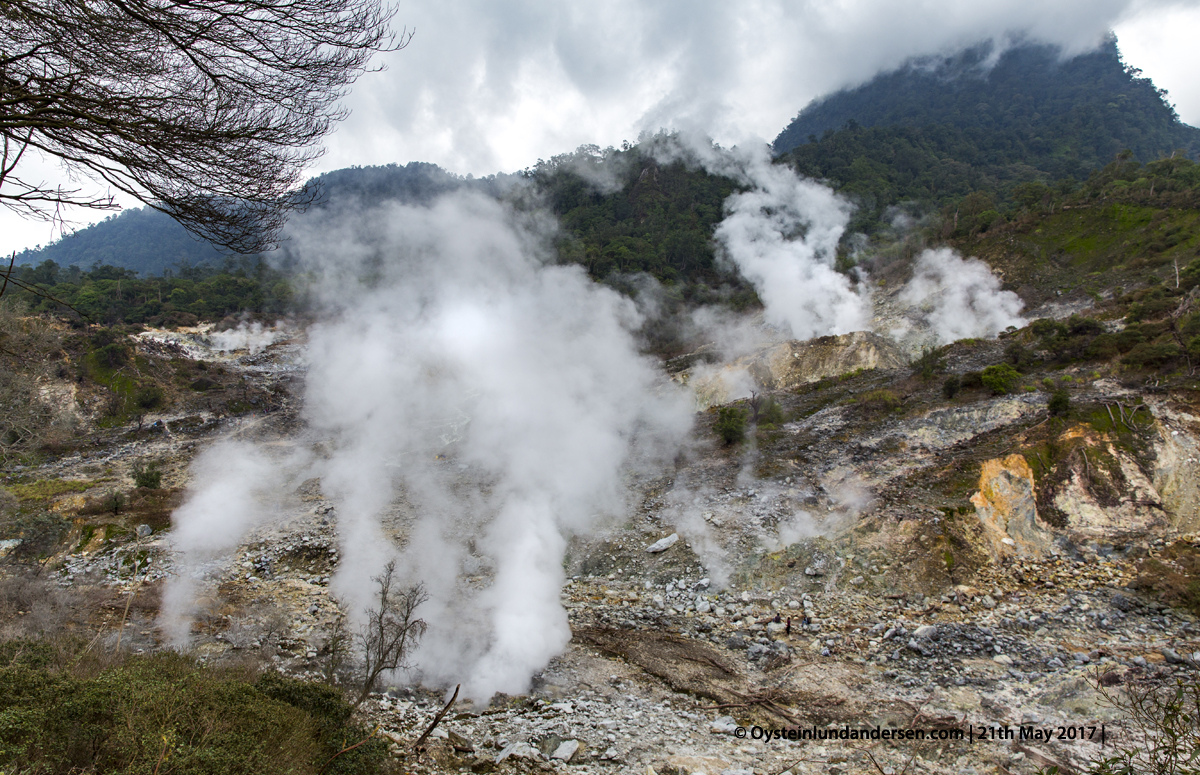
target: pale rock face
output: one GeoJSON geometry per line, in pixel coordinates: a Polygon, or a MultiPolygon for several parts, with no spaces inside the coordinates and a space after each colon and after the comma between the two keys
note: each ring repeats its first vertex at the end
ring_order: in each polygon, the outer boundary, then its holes
{"type": "Polygon", "coordinates": [[[860,331],[846,334],[820,337],[805,341],[793,340],[765,347],[717,368],[703,368],[679,375],[694,389],[698,411],[749,396],[750,390],[788,390],[804,384],[862,369],[886,368],[903,368],[908,362],[902,352],[892,341],[872,332],[860,331]]]}
{"type": "Polygon", "coordinates": [[[788,390],[803,384],[861,369],[888,368],[902,368],[907,365],[907,360],[892,341],[872,332],[859,331],[841,335],[821,337],[803,342],[789,341],[769,349],[752,364],[751,371],[763,387],[770,390],[788,390]]]}
{"type": "Polygon", "coordinates": [[[1184,532],[1200,530],[1200,438],[1200,419],[1190,414],[1172,411],[1168,406],[1154,406],[1154,414],[1160,421],[1158,437],[1154,445],[1156,458],[1153,485],[1161,497],[1164,508],[1171,515],[1173,526],[1184,532]]]}
{"type": "MultiPolygon", "coordinates": [[[[993,557],[997,559],[1007,555],[1038,556],[1049,550],[1056,536],[1064,536],[1074,544],[1093,542],[1121,544],[1196,521],[1195,512],[1200,499],[1194,478],[1189,475],[1195,464],[1188,461],[1192,456],[1184,442],[1162,441],[1152,482],[1126,453],[1109,443],[1105,453],[1119,464],[1122,483],[1118,502],[1107,504],[1100,502],[1088,486],[1086,472],[1076,469],[1053,493],[1053,504],[1067,519],[1063,530],[1050,527],[1038,519],[1033,473],[1023,456],[1015,454],[985,462],[982,467],[979,490],[972,498],[993,557]],[[1162,497],[1155,482],[1171,487],[1172,499],[1162,497]]],[[[1160,432],[1160,439],[1178,439],[1182,434],[1171,435],[1160,432]]]]}
{"type": "Polygon", "coordinates": [[[1038,523],[1033,472],[1022,455],[1012,454],[1005,458],[989,460],[983,464],[980,479],[980,491],[970,498],[982,523],[991,554],[996,558],[1015,554],[1039,556],[1050,547],[1052,533],[1038,523]]]}
{"type": "Polygon", "coordinates": [[[942,449],[1000,427],[1010,424],[1027,416],[1045,411],[1045,397],[1035,394],[1026,396],[1006,396],[964,407],[952,406],[933,410],[904,424],[898,432],[912,446],[921,446],[931,450],[942,449]]]}
{"type": "Polygon", "coordinates": [[[1054,495],[1054,505],[1068,516],[1068,530],[1076,540],[1122,541],[1156,533],[1168,527],[1169,518],[1160,506],[1160,497],[1154,486],[1134,463],[1110,445],[1109,452],[1118,462],[1128,485],[1118,504],[1110,506],[1100,505],[1082,482],[1079,472],[1075,472],[1065,485],[1054,495]]]}

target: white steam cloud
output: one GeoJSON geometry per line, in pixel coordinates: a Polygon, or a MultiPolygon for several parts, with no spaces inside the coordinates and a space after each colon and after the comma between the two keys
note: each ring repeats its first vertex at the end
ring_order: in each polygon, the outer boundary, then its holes
{"type": "Polygon", "coordinates": [[[743,276],[753,284],[764,306],[764,321],[794,339],[803,339],[867,329],[870,324],[870,300],[864,286],[854,287],[850,278],[834,269],[837,247],[852,214],[853,205],[824,185],[797,175],[786,165],[772,163],[768,147],[760,141],[727,151],[714,146],[709,140],[682,133],[669,138],[660,137],[656,150],[663,161],[681,160],[703,166],[709,173],[730,176],[748,188],[732,195],[724,202],[726,216],[713,233],[724,255],[737,266],[743,276]]]}
{"type": "Polygon", "coordinates": [[[898,296],[900,302],[913,306],[936,335],[939,345],[962,339],[993,337],[1010,326],[1023,327],[1027,322],[1019,315],[1024,303],[1014,292],[1001,290],[1001,283],[986,263],[975,258],[964,259],[949,247],[925,251],[917,259],[913,277],[898,296]]]}
{"type": "Polygon", "coordinates": [[[248,531],[266,520],[271,511],[265,502],[279,483],[278,471],[257,448],[245,443],[225,441],[206,449],[192,463],[193,484],[189,499],[172,515],[173,529],[171,540],[176,549],[175,574],[169,579],[163,594],[160,624],[168,642],[176,646],[185,646],[189,640],[196,598],[210,564],[231,553],[248,531]]]}
{"type": "Polygon", "coordinates": [[[372,578],[387,560],[397,558],[402,583],[424,582],[431,599],[419,612],[430,626],[413,664],[428,683],[458,683],[474,699],[526,691],[530,677],[565,647],[571,636],[560,596],[566,540],[625,510],[627,493],[621,476],[632,467],[670,459],[692,425],[686,396],[637,352],[632,332],[641,322],[632,302],[589,280],[581,268],[547,265],[549,224],[476,194],[459,192],[426,207],[391,205],[353,214],[308,216],[292,226],[290,248],[314,275],[325,305],[324,321],[310,328],[306,415],[329,453],[312,464],[324,491],[336,504],[341,560],[332,589],[356,613],[372,604],[372,578]]]}
{"type": "Polygon", "coordinates": [[[284,337],[286,333],[279,324],[268,327],[257,321],[249,323],[242,321],[236,328],[223,331],[212,332],[209,337],[214,349],[227,352],[241,350],[247,350],[251,355],[256,354],[284,337]]]}
{"type": "Polygon", "coordinates": [[[766,321],[802,340],[829,334],[839,334],[866,328],[870,320],[868,298],[852,287],[849,278],[834,269],[838,242],[849,220],[852,206],[825,186],[799,177],[786,166],[770,164],[763,149],[751,156],[744,171],[755,187],[748,191],[731,195],[724,204],[728,214],[715,231],[716,239],[741,272],[754,285],[764,305],[766,321]]]}

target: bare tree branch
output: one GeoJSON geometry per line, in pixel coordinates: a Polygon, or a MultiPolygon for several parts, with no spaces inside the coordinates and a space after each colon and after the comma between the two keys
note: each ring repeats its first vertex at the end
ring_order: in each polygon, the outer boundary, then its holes
{"type": "Polygon", "coordinates": [[[373,579],[377,585],[377,608],[367,610],[367,620],[359,634],[359,641],[364,653],[365,669],[363,684],[354,706],[360,705],[375,688],[382,673],[404,667],[406,657],[426,631],[426,623],[415,615],[416,609],[428,599],[422,584],[398,591],[393,589],[396,564],[392,560],[384,568],[384,572],[373,579]]]}
{"type": "Polygon", "coordinates": [[[393,34],[387,28],[396,8],[379,0],[187,0],[165,4],[156,0],[0,0],[0,204],[27,216],[55,219],[61,204],[115,210],[112,196],[87,196],[79,189],[51,186],[16,174],[30,149],[61,160],[70,173],[88,177],[171,215],[193,232],[235,252],[256,252],[271,246],[288,210],[305,205],[307,196],[297,188],[306,167],[322,153],[316,143],[347,113],[338,103],[376,52],[402,49],[412,33],[393,34]]]}

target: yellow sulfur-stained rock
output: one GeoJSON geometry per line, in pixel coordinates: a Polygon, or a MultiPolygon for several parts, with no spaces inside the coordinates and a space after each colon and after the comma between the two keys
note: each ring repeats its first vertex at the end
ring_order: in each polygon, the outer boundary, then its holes
{"type": "Polygon", "coordinates": [[[978,491],[971,499],[976,508],[976,512],[984,527],[984,533],[988,547],[994,559],[1015,555],[1027,555],[1040,556],[1049,546],[1052,534],[1038,524],[1033,473],[1023,455],[1013,454],[1006,457],[989,460],[983,463],[978,491]]]}

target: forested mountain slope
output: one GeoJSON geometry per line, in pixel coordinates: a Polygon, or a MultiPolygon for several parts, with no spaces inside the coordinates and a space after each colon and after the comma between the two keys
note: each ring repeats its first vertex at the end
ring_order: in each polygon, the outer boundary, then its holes
{"type": "Polygon", "coordinates": [[[1053,47],[1024,45],[1005,50],[989,68],[990,46],[977,46],[950,58],[925,58],[891,73],[882,74],[863,86],[833,94],[805,108],[777,138],[773,147],[801,174],[825,180],[860,205],[852,228],[871,233],[882,223],[890,206],[901,205],[914,212],[926,212],[955,202],[973,192],[985,192],[996,202],[1011,202],[1015,188],[1032,182],[1051,183],[1065,192],[1128,149],[1136,160],[1147,162],[1176,153],[1194,157],[1200,149],[1200,130],[1181,123],[1162,92],[1136,70],[1124,65],[1113,39],[1097,50],[1060,63],[1053,47]]]}
{"type": "MultiPolygon", "coordinates": [[[[1123,64],[1113,39],[1098,50],[1060,63],[1056,49],[1024,44],[995,55],[989,45],[976,46],[951,57],[924,59],[806,107],[776,141],[780,161],[806,176],[824,180],[855,203],[856,211],[848,233],[886,234],[900,206],[916,217],[939,213],[950,225],[946,237],[985,230],[999,217],[1013,218],[1033,202],[1072,195],[1091,174],[1115,160],[1150,162],[1182,150],[1182,157],[1200,149],[1200,130],[1183,125],[1154,84],[1123,64]]],[[[726,285],[736,300],[743,289],[738,276],[716,265],[711,236],[735,183],[670,159],[654,146],[662,137],[618,149],[589,147],[542,162],[518,175],[474,179],[459,177],[426,163],[343,169],[319,177],[316,207],[390,200],[421,202],[455,187],[470,186],[494,196],[509,196],[519,207],[530,201],[528,188],[514,193],[518,180],[531,184],[535,201],[547,204],[562,221],[557,247],[561,261],[583,264],[596,279],[644,271],[680,286],[688,297],[726,285]]],[[[49,246],[17,256],[19,263],[88,267],[108,264],[151,276],[201,265],[219,266],[224,258],[207,244],[198,242],[167,217],[150,210],[130,210],[49,246]]]]}
{"type": "Polygon", "coordinates": [[[1083,174],[1110,161],[1115,154],[1128,147],[1140,161],[1149,161],[1178,149],[1200,152],[1200,130],[1181,123],[1163,92],[1137,70],[1124,64],[1114,38],[1096,50],[1064,61],[1055,47],[1029,44],[1014,46],[996,56],[991,43],[975,46],[950,57],[929,57],[916,60],[893,72],[881,74],[862,86],[834,94],[808,105],[774,141],[776,152],[783,153],[845,127],[943,127],[961,131],[950,135],[978,146],[984,157],[993,163],[1025,162],[1058,177],[1083,174]]]}
{"type": "MultiPolygon", "coordinates": [[[[50,260],[61,267],[77,266],[83,268],[111,265],[146,275],[162,276],[168,270],[177,273],[188,266],[220,265],[226,256],[206,242],[195,238],[169,216],[149,208],[131,208],[40,249],[23,251],[17,255],[17,264],[34,265],[50,260]]],[[[433,164],[413,162],[406,165],[391,164],[382,166],[346,168],[321,175],[311,180],[308,185],[315,188],[314,208],[353,198],[374,201],[397,199],[404,201],[425,201],[466,181],[433,164]]]]}

